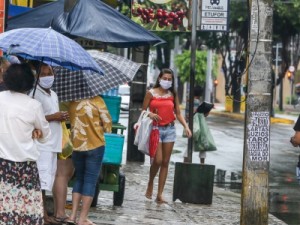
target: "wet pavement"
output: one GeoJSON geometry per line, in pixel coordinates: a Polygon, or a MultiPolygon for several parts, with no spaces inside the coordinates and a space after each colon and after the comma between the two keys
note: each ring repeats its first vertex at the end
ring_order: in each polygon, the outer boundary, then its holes
{"type": "MultiPolygon", "coordinates": [[[[195,204],[183,203],[178,200],[174,202],[172,200],[173,185],[174,165],[171,165],[168,178],[166,184],[164,194],[168,204],[158,204],[153,200],[145,199],[144,194],[146,189],[149,166],[138,163],[128,163],[122,166],[122,170],[126,177],[126,182],[125,195],[123,205],[119,207],[113,206],[113,193],[108,191],[101,191],[98,199],[98,203],[97,207],[91,209],[89,216],[92,221],[97,224],[182,224],[186,225],[190,224],[213,225],[236,225],[240,224],[240,195],[224,188],[214,187],[212,205],[195,204]]],[[[281,225],[286,224],[269,213],[269,225],[281,225]]],[[[155,188],[153,194],[155,195],[155,188]]]]}
{"type": "MultiPolygon", "coordinates": [[[[149,200],[144,197],[148,178],[148,174],[150,166],[148,157],[145,157],[145,163],[138,163],[126,162],[126,150],[127,144],[124,145],[123,157],[121,171],[125,174],[126,180],[124,201],[121,207],[113,206],[113,192],[107,191],[101,191],[98,199],[98,203],[97,207],[91,209],[89,216],[92,221],[97,224],[176,224],[227,225],[235,225],[240,224],[240,209],[241,195],[232,191],[229,187],[222,183],[215,182],[211,205],[183,203],[179,200],[173,201],[173,190],[175,162],[182,161],[184,152],[187,144],[187,139],[182,138],[182,127],[177,123],[177,139],[174,148],[174,153],[171,158],[169,173],[166,183],[164,193],[165,199],[169,202],[166,204],[158,204],[153,200],[149,200]]],[[[270,214],[268,224],[273,225],[280,225],[287,224],[270,214]]],[[[153,196],[155,196],[157,187],[157,180],[156,178],[153,196]]],[[[125,118],[119,120],[123,125],[127,125],[125,118]]],[[[194,157],[192,162],[196,164],[200,158],[194,157]]],[[[218,178],[219,172],[222,174],[221,170],[218,169],[216,179],[218,178]]],[[[69,194],[67,199],[71,200],[71,195],[69,194]]],[[[212,159],[208,158],[208,164],[212,159]]],[[[127,136],[125,131],[125,138],[127,136]]]]}

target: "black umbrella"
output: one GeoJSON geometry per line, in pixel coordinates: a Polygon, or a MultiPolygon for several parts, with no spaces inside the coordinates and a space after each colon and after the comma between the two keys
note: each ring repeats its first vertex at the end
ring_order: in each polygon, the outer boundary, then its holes
{"type": "Polygon", "coordinates": [[[58,1],[42,5],[33,9],[28,12],[16,16],[9,19],[7,25],[7,30],[29,27],[42,27],[47,28],[51,26],[53,29],[63,34],[72,36],[85,38],[106,43],[118,47],[130,47],[154,44],[165,43],[165,41],[136,23],[116,10],[107,5],[99,0],[78,0],[72,9],[68,12],[64,12],[64,0],[58,0],[58,1]]]}

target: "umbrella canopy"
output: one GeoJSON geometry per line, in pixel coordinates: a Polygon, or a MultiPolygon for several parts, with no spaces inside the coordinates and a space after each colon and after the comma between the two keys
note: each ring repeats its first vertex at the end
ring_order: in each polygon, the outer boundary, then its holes
{"type": "Polygon", "coordinates": [[[75,100],[84,99],[96,96],[127,82],[131,81],[138,70],[142,64],[134,62],[123,57],[109,53],[92,50],[89,53],[103,70],[105,75],[106,76],[100,76],[96,73],[88,74],[83,71],[71,71],[61,67],[54,68],[55,76],[56,74],[55,81],[52,88],[57,94],[60,102],[72,101],[75,100]]]}
{"type": "Polygon", "coordinates": [[[61,66],[73,70],[88,70],[103,74],[102,70],[98,64],[93,59],[81,46],[74,41],[50,28],[24,28],[8,31],[0,34],[0,48],[8,54],[15,54],[27,59],[42,61],[53,66],[61,66]]]}
{"type": "Polygon", "coordinates": [[[64,0],[60,0],[37,7],[23,14],[8,19],[7,30],[28,27],[47,27],[51,26],[54,30],[67,35],[86,38],[92,40],[99,41],[118,47],[130,47],[154,44],[165,43],[165,41],[160,38],[136,23],[116,10],[99,0],[78,0],[73,8],[68,12],[64,12],[64,0]]]}
{"type": "Polygon", "coordinates": [[[12,17],[26,12],[32,9],[28,7],[18,6],[10,4],[9,3],[8,12],[8,17],[12,17]]]}

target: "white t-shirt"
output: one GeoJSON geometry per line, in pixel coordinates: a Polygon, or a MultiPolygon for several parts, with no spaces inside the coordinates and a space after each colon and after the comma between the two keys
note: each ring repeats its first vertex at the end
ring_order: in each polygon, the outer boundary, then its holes
{"type": "MultiPolygon", "coordinates": [[[[38,143],[38,148],[40,151],[57,152],[61,152],[62,150],[62,129],[61,122],[59,121],[51,121],[49,122],[51,131],[51,135],[48,141],[44,143],[38,143]]],[[[59,112],[59,104],[57,94],[53,91],[51,90],[50,94],[43,90],[41,87],[37,86],[37,87],[34,98],[42,104],[43,111],[45,116],[53,114],[57,112],[59,112]]],[[[30,96],[32,96],[33,92],[32,93],[31,91],[30,96]]]]}
{"type": "Polygon", "coordinates": [[[50,137],[51,133],[48,122],[46,121],[41,104],[25,94],[11,91],[0,92],[0,158],[17,162],[36,161],[39,156],[39,152],[35,143],[44,142],[50,137]],[[32,139],[32,133],[34,129],[38,129],[42,131],[43,135],[43,138],[37,141],[32,139]]]}

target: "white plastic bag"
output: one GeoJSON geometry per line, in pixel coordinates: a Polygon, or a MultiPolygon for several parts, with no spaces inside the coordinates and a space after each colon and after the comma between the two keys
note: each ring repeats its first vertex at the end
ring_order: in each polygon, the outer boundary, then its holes
{"type": "Polygon", "coordinates": [[[152,129],[152,118],[151,120],[148,116],[150,112],[146,111],[142,111],[142,112],[137,123],[134,126],[135,131],[136,129],[136,136],[135,134],[134,144],[138,146],[138,150],[147,155],[149,155],[149,140],[152,129]]]}

